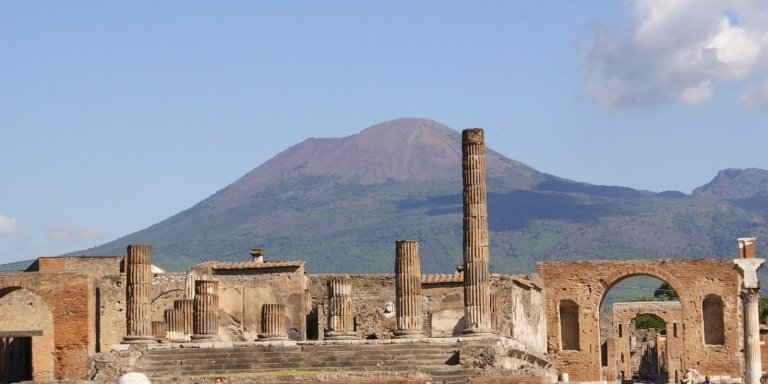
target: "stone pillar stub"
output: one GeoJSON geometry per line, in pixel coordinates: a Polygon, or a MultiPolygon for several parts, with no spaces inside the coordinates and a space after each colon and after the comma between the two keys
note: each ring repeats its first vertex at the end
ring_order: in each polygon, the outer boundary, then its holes
{"type": "Polygon", "coordinates": [[[264,304],[262,307],[261,332],[258,336],[258,341],[283,340],[287,340],[288,336],[286,332],[285,311],[285,306],[282,304],[264,304]]]}
{"type": "Polygon", "coordinates": [[[463,189],[463,257],[464,289],[464,315],[465,327],[462,333],[467,336],[472,335],[479,336],[493,334],[491,319],[489,258],[489,237],[487,213],[487,199],[484,133],[482,129],[474,128],[462,130],[462,167],[463,189]]]}
{"type": "Polygon", "coordinates": [[[187,299],[180,299],[174,300],[174,309],[180,311],[181,321],[181,331],[183,334],[183,340],[190,340],[191,335],[194,333],[194,300],[191,298],[187,299]]]}
{"type": "Polygon", "coordinates": [[[325,339],[332,340],[357,339],[354,329],[354,317],[352,299],[351,295],[352,287],[351,279],[345,276],[332,278],[327,282],[328,296],[328,331],[325,332],[325,339]]]}
{"type": "Polygon", "coordinates": [[[123,343],[130,344],[155,343],[155,339],[152,334],[151,309],[152,282],[151,261],[151,246],[146,244],[136,244],[127,246],[127,253],[125,259],[126,281],[126,334],[123,339],[123,343]]]}
{"type": "Polygon", "coordinates": [[[164,312],[164,319],[166,324],[167,332],[167,337],[169,341],[175,342],[179,342],[188,340],[188,336],[184,332],[184,320],[182,311],[177,309],[166,309],[164,312]]]}
{"type": "Polygon", "coordinates": [[[739,258],[745,259],[750,258],[756,258],[756,238],[752,237],[750,238],[738,238],[737,240],[739,247],[739,258]]]}
{"type": "Polygon", "coordinates": [[[396,338],[419,338],[424,336],[423,328],[420,263],[419,254],[419,242],[415,240],[401,240],[396,242],[395,276],[397,329],[394,333],[396,338]]]}
{"type": "Polygon", "coordinates": [[[218,288],[218,282],[210,280],[197,280],[195,283],[195,296],[193,302],[193,327],[194,333],[190,338],[195,341],[214,340],[218,338],[218,309],[219,305],[218,288]]]}

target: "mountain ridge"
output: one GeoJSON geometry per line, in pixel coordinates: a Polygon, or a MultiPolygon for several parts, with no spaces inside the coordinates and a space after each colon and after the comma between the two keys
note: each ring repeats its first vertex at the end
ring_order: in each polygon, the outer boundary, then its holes
{"type": "MultiPolygon", "coordinates": [[[[266,247],[268,260],[305,259],[308,272],[392,272],[394,240],[409,238],[421,240],[422,270],[426,273],[450,273],[462,259],[460,133],[430,119],[404,118],[377,124],[353,135],[337,139],[308,139],[289,148],[197,204],[147,228],[94,248],[71,253],[75,255],[122,254],[130,243],[151,243],[156,264],[170,270],[183,269],[203,260],[243,260],[251,247],[266,247]]],[[[492,271],[515,273],[531,272],[537,261],[550,260],[703,256],[710,257],[731,257],[736,237],[768,235],[768,206],[760,195],[744,199],[721,199],[705,192],[690,195],[669,191],[658,193],[617,186],[601,186],[582,183],[535,171],[532,167],[504,157],[487,147],[489,220],[492,271]]]]}

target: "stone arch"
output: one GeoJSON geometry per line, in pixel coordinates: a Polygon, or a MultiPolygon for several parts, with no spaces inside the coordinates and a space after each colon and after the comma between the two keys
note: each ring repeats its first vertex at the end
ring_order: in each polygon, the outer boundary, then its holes
{"type": "Polygon", "coordinates": [[[31,356],[30,367],[31,379],[38,381],[50,380],[54,379],[55,362],[54,329],[53,316],[45,297],[26,284],[12,284],[0,288],[0,331],[4,331],[4,339],[8,341],[21,338],[28,339],[31,346],[31,356]]]}
{"type": "Polygon", "coordinates": [[[600,279],[600,284],[595,292],[601,296],[600,305],[602,305],[608,291],[621,281],[628,278],[638,276],[649,276],[660,280],[669,284],[672,289],[680,295],[682,294],[680,290],[684,285],[673,275],[659,268],[651,266],[639,265],[641,266],[634,266],[626,270],[618,270],[614,271],[609,275],[604,278],[600,279]]]}
{"type": "Polygon", "coordinates": [[[601,365],[601,344],[599,332],[600,306],[604,299],[605,293],[619,281],[627,277],[642,275],[654,277],[666,282],[679,294],[682,318],[676,330],[683,355],[673,363],[683,370],[694,369],[719,375],[736,377],[740,375],[744,364],[739,355],[744,343],[738,326],[725,328],[724,345],[706,346],[701,342],[704,338],[702,323],[702,301],[707,294],[718,294],[723,300],[723,324],[738,324],[742,321],[739,293],[741,282],[739,272],[733,269],[733,260],[715,259],[664,259],[660,260],[604,260],[537,263],[537,272],[544,283],[547,336],[547,352],[553,357],[557,368],[570,375],[572,381],[594,381],[607,380],[601,365]],[[572,299],[579,307],[580,341],[581,350],[561,350],[559,306],[562,299],[572,299]]]}

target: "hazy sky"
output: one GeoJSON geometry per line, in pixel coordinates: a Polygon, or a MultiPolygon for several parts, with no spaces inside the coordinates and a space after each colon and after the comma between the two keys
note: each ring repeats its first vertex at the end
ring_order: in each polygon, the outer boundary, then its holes
{"type": "Polygon", "coordinates": [[[753,0],[482,2],[421,1],[238,1],[216,2],[176,1],[3,1],[0,7],[0,263],[62,253],[98,245],[149,226],[199,202],[289,146],[311,137],[344,137],[374,124],[399,117],[429,117],[454,128],[485,127],[488,145],[504,155],[551,174],[580,181],[658,191],[677,190],[689,193],[725,168],[768,167],[768,2],[753,0]]]}

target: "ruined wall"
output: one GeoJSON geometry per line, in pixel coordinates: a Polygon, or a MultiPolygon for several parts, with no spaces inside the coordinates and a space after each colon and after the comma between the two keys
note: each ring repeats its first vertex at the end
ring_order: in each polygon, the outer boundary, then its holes
{"type": "Polygon", "coordinates": [[[275,262],[272,268],[270,262],[264,262],[264,266],[256,268],[251,263],[243,263],[243,268],[234,268],[238,263],[224,263],[214,264],[197,266],[192,270],[219,282],[220,328],[227,328],[219,335],[231,339],[254,340],[261,331],[261,313],[263,304],[285,304],[286,332],[292,340],[306,340],[306,322],[305,281],[303,263],[292,262],[288,263],[275,262]]]}
{"type": "MultiPolygon", "coordinates": [[[[522,277],[493,274],[491,278],[492,289],[500,299],[503,319],[511,328],[511,337],[521,343],[530,352],[542,355],[546,349],[546,325],[543,307],[543,292],[539,286],[522,277]]],[[[355,330],[359,338],[390,339],[397,328],[393,303],[395,299],[394,275],[381,275],[348,275],[352,280],[353,288],[352,295],[355,308],[355,330]]],[[[433,337],[460,337],[463,327],[462,319],[464,315],[463,290],[463,278],[461,274],[448,275],[423,275],[422,280],[422,301],[423,330],[425,335],[433,337]]],[[[309,291],[312,310],[310,314],[317,327],[317,337],[321,339],[323,334],[327,329],[325,307],[327,303],[327,280],[336,275],[309,275],[309,291]]]]}
{"type": "Polygon", "coordinates": [[[123,256],[85,256],[67,257],[63,256],[61,257],[39,257],[30,267],[30,271],[50,272],[55,271],[69,271],[81,273],[88,273],[100,276],[120,273],[122,269],[123,256]]]}
{"type": "MultiPolygon", "coordinates": [[[[94,343],[95,301],[92,284],[87,274],[68,272],[27,272],[29,273],[0,274],[0,297],[3,297],[21,288],[29,292],[11,296],[8,304],[17,304],[21,301],[32,298],[31,294],[39,297],[46,304],[35,307],[36,301],[30,301],[34,306],[27,311],[46,311],[45,305],[50,313],[53,325],[53,348],[45,339],[47,330],[43,330],[43,339],[37,342],[33,336],[33,379],[38,380],[63,379],[82,379],[87,376],[89,369],[89,357],[93,350],[94,343]]],[[[12,329],[22,326],[26,328],[33,324],[18,324],[9,319],[0,327],[0,331],[12,331],[20,329],[12,329]]],[[[45,325],[45,320],[37,319],[43,322],[36,325],[45,325]]]]}
{"type": "Polygon", "coordinates": [[[600,381],[600,344],[598,324],[600,304],[606,292],[621,279],[637,275],[646,275],[658,278],[670,284],[680,297],[682,316],[682,347],[681,370],[693,369],[713,375],[740,377],[743,369],[743,349],[742,310],[739,295],[741,278],[734,269],[732,260],[649,260],[591,261],[538,263],[537,271],[544,282],[545,304],[547,323],[547,351],[554,359],[559,370],[569,373],[572,381],[600,381]],[[705,345],[702,304],[707,295],[713,295],[721,299],[724,344],[720,345],[705,345]],[[560,304],[566,300],[572,300],[578,307],[579,342],[577,351],[562,349],[561,338],[560,304]]]}

